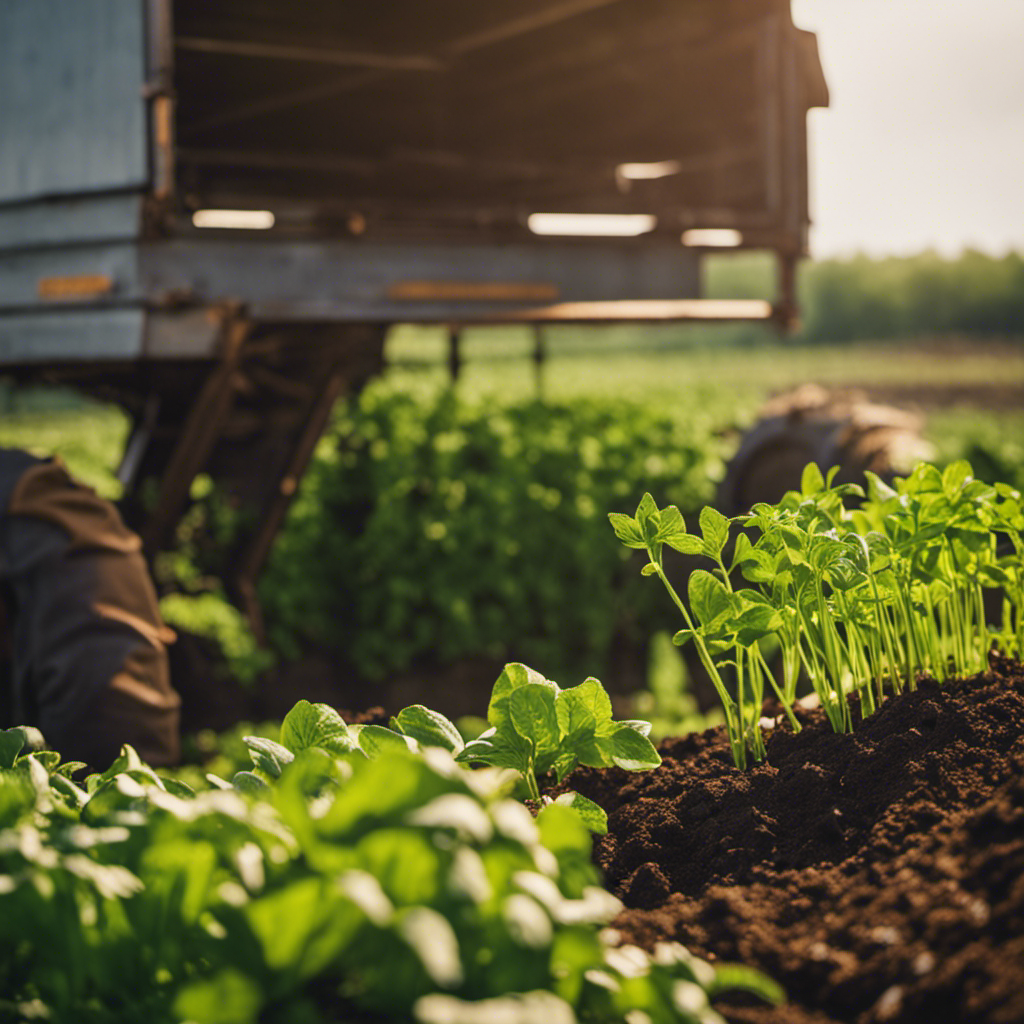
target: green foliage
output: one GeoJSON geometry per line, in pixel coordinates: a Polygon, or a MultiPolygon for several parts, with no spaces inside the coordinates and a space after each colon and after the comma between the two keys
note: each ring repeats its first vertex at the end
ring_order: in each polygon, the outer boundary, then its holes
{"type": "Polygon", "coordinates": [[[302,702],[288,716],[280,736],[298,749],[259,736],[248,740],[256,769],[233,788],[217,778],[199,793],[158,774],[127,747],[111,768],[78,784],[70,778],[78,767],[47,751],[21,752],[34,735],[19,728],[0,735],[0,1022],[46,1020],[59,1024],[127,1024],[143,1019],[156,1023],[253,1024],[258,1021],[331,1022],[376,1016],[427,1023],[514,1016],[525,1024],[565,1021],[625,1022],[641,1009],[654,1024],[722,1024],[707,999],[722,988],[737,987],[778,1002],[779,989],[758,973],[698,961],[678,944],[661,943],[651,956],[634,947],[612,947],[605,925],[622,906],[596,883],[582,798],[567,796],[533,816],[509,797],[506,773],[492,768],[468,772],[442,748],[413,752],[401,741],[366,758],[351,741],[363,738],[321,706],[302,702]]]}
{"type": "MultiPolygon", "coordinates": [[[[813,343],[953,334],[1020,336],[1024,331],[1024,256],[1014,252],[998,258],[969,249],[955,258],[945,258],[932,251],[908,257],[873,258],[865,256],[805,263],[801,268],[798,290],[804,323],[795,338],[813,343]]],[[[716,256],[704,261],[705,293],[714,298],[774,298],[775,289],[775,261],[770,253],[758,252],[716,256]]],[[[746,324],[729,332],[735,340],[753,343],[767,341],[766,329],[746,324]]]]}
{"type": "Polygon", "coordinates": [[[0,377],[0,446],[26,449],[39,457],[59,456],[75,479],[95,489],[102,497],[115,500],[121,495],[122,487],[115,473],[127,436],[130,424],[123,411],[112,405],[100,405],[64,388],[10,387],[0,377]]]}
{"type": "Polygon", "coordinates": [[[560,782],[578,764],[594,767],[617,767],[634,771],[655,769],[662,761],[647,737],[651,726],[646,722],[613,722],[611,700],[597,679],[589,678],[574,688],[564,689],[521,663],[507,664],[492,690],[487,717],[490,728],[462,748],[457,760],[517,769],[526,780],[531,797],[538,801],[541,797],[536,776],[554,772],[560,782]]]}
{"type": "Polygon", "coordinates": [[[379,383],[339,415],[308,474],[261,584],[261,595],[274,644],[287,654],[306,641],[338,651],[365,677],[376,677],[430,660],[445,664],[467,655],[542,663],[558,674],[583,675],[606,663],[609,647],[626,610],[645,609],[657,622],[658,606],[632,583],[621,553],[601,525],[605,513],[641,490],[641,477],[669,500],[694,508],[709,500],[722,467],[720,443],[692,412],[655,412],[636,402],[584,400],[561,404],[471,405],[450,394],[422,401],[379,383]]]}
{"type": "Polygon", "coordinates": [[[1019,335],[1024,331],[1024,257],[1014,252],[999,258],[968,250],[955,259],[946,259],[931,251],[910,257],[876,260],[865,256],[809,264],[804,271],[800,290],[805,325],[800,335],[803,340],[831,342],[870,338],[875,339],[940,333],[1019,335]]]}
{"type": "Polygon", "coordinates": [[[275,662],[273,652],[259,646],[249,624],[240,610],[228,602],[221,592],[211,590],[194,594],[178,593],[168,594],[160,599],[160,613],[169,625],[215,641],[232,676],[245,683],[251,683],[275,662]]]}
{"type": "MultiPolygon", "coordinates": [[[[253,768],[235,773],[234,785],[254,789],[280,777],[286,766],[306,751],[316,748],[338,757],[352,754],[374,759],[391,749],[441,748],[464,764],[481,764],[518,771],[525,782],[529,796],[539,804],[542,800],[537,775],[555,774],[559,783],[579,764],[595,767],[618,767],[632,771],[651,770],[662,762],[648,738],[651,723],[640,721],[613,722],[611,700],[597,679],[589,678],[577,687],[564,689],[523,664],[507,664],[493,687],[488,709],[488,729],[466,744],[454,724],[440,713],[418,704],[407,707],[391,719],[391,729],[373,725],[347,725],[335,710],[326,705],[299,701],[282,722],[279,743],[264,736],[244,736],[253,768]]],[[[576,810],[592,830],[606,832],[607,820],[600,807],[578,794],[570,793],[558,799],[576,810]]]]}
{"type": "Polygon", "coordinates": [[[722,700],[735,764],[744,768],[748,751],[759,760],[765,755],[759,724],[765,680],[773,686],[795,729],[791,708],[800,671],[805,670],[835,731],[853,728],[848,696],[857,693],[863,714],[872,712],[888,690],[914,689],[918,675],[927,672],[942,682],[951,675],[983,672],[993,642],[1018,658],[1024,650],[1024,506],[1019,491],[1007,484],[990,485],[975,479],[971,465],[962,460],[940,469],[923,462],[892,488],[870,472],[867,499],[859,510],[847,511],[844,500],[866,497],[857,485],[832,485],[838,466],[825,479],[813,463],[804,468],[800,491],[791,491],[776,505],[761,503],[735,520],[760,536],[739,535],[726,564],[728,520],[709,508],[700,513],[701,538],[689,534],[677,508],[660,508],[645,494],[634,516],[611,514],[612,529],[626,547],[642,547],[651,559],[643,574],[659,576],[686,622],[675,642],[693,642],[722,700]],[[662,550],[665,544],[683,552],[700,553],[714,564],[711,572],[698,568],[689,575],[688,606],[676,593],[662,569],[662,550]],[[772,636],[782,647],[784,667],[781,688],[768,669],[759,644],[772,636]],[[985,590],[1002,592],[1002,622],[993,625],[986,619],[985,590]],[[719,671],[724,653],[736,676],[735,697],[719,671]],[[757,589],[734,589],[732,579],[737,571],[757,589]]]}

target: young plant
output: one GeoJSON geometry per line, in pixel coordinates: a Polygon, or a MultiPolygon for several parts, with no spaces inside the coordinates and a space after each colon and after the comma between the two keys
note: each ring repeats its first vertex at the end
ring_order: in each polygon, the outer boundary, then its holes
{"type": "Polygon", "coordinates": [[[799,729],[785,694],[779,689],[760,652],[760,641],[784,628],[782,618],[762,595],[752,590],[733,591],[731,573],[749,551],[749,542],[738,546],[728,567],[723,557],[729,538],[729,520],[711,507],[704,507],[699,518],[701,537],[687,533],[684,518],[674,505],[660,510],[650,494],[645,494],[634,517],[614,513],[608,516],[617,536],[628,547],[644,550],[650,560],[641,573],[658,576],[685,620],[687,628],[676,633],[673,641],[679,646],[692,640],[721,701],[734,764],[745,769],[748,750],[757,761],[766,756],[759,726],[765,679],[769,679],[795,729],[799,729]],[[664,571],[663,550],[665,545],[687,555],[702,555],[713,562],[713,571],[698,569],[691,573],[688,582],[689,609],[679,596],[664,571]],[[736,697],[732,696],[719,669],[728,665],[734,668],[736,697]],[[714,658],[732,650],[732,659],[714,658]]]}
{"type": "MultiPolygon", "coordinates": [[[[575,687],[564,689],[523,664],[507,664],[494,686],[487,711],[490,728],[459,752],[456,759],[463,763],[477,762],[498,767],[513,768],[522,774],[532,800],[543,803],[537,777],[553,771],[560,783],[577,764],[600,768],[616,766],[631,771],[652,770],[662,761],[648,737],[650,723],[638,721],[613,721],[611,700],[597,679],[590,678],[575,687]]],[[[559,801],[574,806],[592,830],[606,831],[604,812],[580,794],[560,796],[559,801]]]]}
{"type": "Polygon", "coordinates": [[[1024,512],[1019,492],[1006,485],[991,486],[974,479],[970,465],[961,461],[940,470],[923,463],[892,487],[868,472],[868,495],[855,485],[834,485],[835,467],[824,477],[813,463],[803,471],[800,491],[789,491],[778,504],[760,503],[735,521],[759,536],[739,535],[728,566],[724,557],[729,521],[708,507],[700,515],[701,538],[687,534],[677,508],[660,509],[646,494],[633,517],[613,513],[610,518],[618,538],[629,547],[646,550],[650,561],[642,573],[660,577],[687,622],[676,642],[693,641],[723,704],[735,764],[745,767],[747,751],[759,759],[764,753],[758,724],[764,681],[772,683],[789,717],[800,673],[807,675],[834,730],[842,732],[854,727],[849,697],[858,695],[861,714],[872,714],[889,690],[913,689],[924,671],[942,681],[954,674],[983,672],[993,640],[1019,657],[1024,645],[1022,563],[1024,512]],[[687,607],[669,583],[661,563],[665,544],[689,555],[702,555],[712,562],[711,572],[699,568],[689,575],[687,607]],[[781,693],[759,652],[759,641],[774,633],[784,655],[781,693]],[[1002,588],[1004,597],[1001,628],[986,621],[985,589],[1002,588]],[[729,695],[719,669],[729,664],[735,670],[736,698],[729,695]],[[737,570],[758,589],[734,589],[731,578],[737,570]],[[850,498],[865,500],[861,508],[849,512],[843,503],[850,498]]]}
{"type": "MultiPolygon", "coordinates": [[[[91,776],[84,790],[68,778],[77,766],[44,749],[35,729],[0,731],[0,1020],[125,1024],[136,1021],[255,1024],[259,1021],[404,1020],[421,1022],[510,1019],[529,1024],[580,1019],[600,1024],[626,1024],[639,1013],[660,1024],[722,1024],[708,998],[723,988],[739,988],[781,1002],[779,987],[751,969],[700,962],[677,944],[660,944],[651,956],[634,947],[617,947],[606,925],[623,906],[600,886],[589,837],[577,815],[560,806],[547,806],[535,817],[510,797],[507,772],[463,769],[442,749],[414,753],[397,734],[371,758],[351,749],[355,731],[324,706],[303,702],[287,717],[280,744],[256,744],[254,761],[272,781],[245,795],[218,781],[208,790],[174,789],[127,747],[108,771],[91,776]],[[75,789],[79,798],[65,801],[58,779],[75,789]]],[[[430,728],[429,716],[413,711],[404,720],[413,729],[430,728]]]]}
{"type": "MultiPolygon", "coordinates": [[[[441,747],[464,765],[475,763],[516,770],[523,776],[530,798],[539,805],[548,803],[540,792],[538,777],[553,771],[560,783],[578,763],[594,767],[620,767],[632,771],[655,769],[662,761],[648,738],[650,723],[638,721],[613,721],[610,697],[596,679],[588,679],[577,687],[564,689],[521,663],[507,665],[493,688],[488,711],[489,730],[466,745],[455,726],[443,715],[421,705],[409,706],[391,719],[390,728],[374,725],[347,725],[333,708],[300,700],[282,722],[280,743],[261,737],[245,736],[254,770],[237,772],[232,780],[236,788],[255,792],[272,784],[301,752],[317,748],[345,761],[376,759],[390,750],[441,747]]],[[[586,797],[570,791],[562,794],[553,802],[572,807],[591,831],[602,833],[608,829],[604,811],[586,797]]]]}

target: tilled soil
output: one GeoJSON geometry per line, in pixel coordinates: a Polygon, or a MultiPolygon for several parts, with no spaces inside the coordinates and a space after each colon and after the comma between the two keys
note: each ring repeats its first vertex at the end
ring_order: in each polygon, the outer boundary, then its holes
{"type": "Polygon", "coordinates": [[[819,711],[805,713],[799,736],[780,725],[767,738],[768,761],[744,773],[733,768],[722,729],[665,741],[661,768],[643,775],[580,769],[566,782],[609,811],[609,834],[596,842],[595,855],[610,887],[629,908],[614,922],[624,941],[648,947],[660,939],[676,939],[702,957],[757,966],[783,984],[791,1005],[773,1010],[753,1003],[718,1007],[735,1024],[911,1024],[1024,1024],[1024,665],[993,657],[990,673],[941,686],[924,680],[915,692],[890,699],[851,735],[834,735],[819,711]]]}

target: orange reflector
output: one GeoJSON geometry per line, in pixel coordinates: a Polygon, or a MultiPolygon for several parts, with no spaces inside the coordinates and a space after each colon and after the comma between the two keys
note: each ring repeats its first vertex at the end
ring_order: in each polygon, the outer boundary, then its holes
{"type": "Polygon", "coordinates": [[[37,289],[39,297],[45,299],[79,299],[95,297],[111,293],[114,288],[114,280],[106,275],[74,275],[76,276],[48,277],[39,279],[37,289]]]}

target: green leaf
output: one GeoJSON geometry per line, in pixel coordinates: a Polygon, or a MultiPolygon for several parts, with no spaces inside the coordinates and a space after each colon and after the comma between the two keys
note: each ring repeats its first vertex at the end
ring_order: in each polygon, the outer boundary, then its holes
{"type": "Polygon", "coordinates": [[[458,762],[466,764],[478,762],[496,767],[511,768],[525,775],[529,771],[533,752],[532,743],[519,735],[512,726],[510,722],[506,722],[501,729],[492,728],[476,739],[467,743],[463,750],[456,758],[458,762]]]}
{"type": "Polygon", "coordinates": [[[968,461],[961,459],[950,464],[942,471],[942,488],[946,496],[951,499],[957,496],[965,485],[973,479],[973,468],[968,461]]]}
{"type": "Polygon", "coordinates": [[[632,728],[626,727],[618,730],[612,738],[612,754],[614,762],[617,766],[629,771],[637,771],[650,770],[659,766],[661,762],[660,756],[648,739],[632,728]]]}
{"type": "Polygon", "coordinates": [[[195,797],[195,792],[192,787],[180,780],[172,777],[164,776],[159,776],[167,792],[184,799],[195,797]]]}
{"type": "Polygon", "coordinates": [[[580,855],[589,859],[591,852],[592,842],[589,832],[583,824],[579,815],[571,809],[556,803],[546,805],[535,817],[542,844],[557,855],[560,861],[566,856],[580,855]]]}
{"type": "Polygon", "coordinates": [[[50,784],[54,790],[66,798],[69,804],[79,810],[83,808],[88,800],[88,794],[71,780],[60,774],[55,773],[50,776],[50,784]]]}
{"type": "Polygon", "coordinates": [[[688,583],[688,592],[691,608],[705,630],[712,631],[731,613],[731,603],[730,594],[720,580],[705,570],[697,569],[691,573],[688,583]]]}
{"type": "Polygon", "coordinates": [[[608,831],[607,815],[600,806],[588,798],[574,791],[569,791],[558,796],[554,802],[558,805],[572,808],[580,817],[587,829],[594,834],[605,835],[608,831]]]}
{"type": "Polygon", "coordinates": [[[600,682],[592,677],[575,687],[563,689],[557,696],[555,704],[559,727],[563,736],[569,737],[585,728],[595,729],[612,719],[613,710],[610,697],[600,682]]]}
{"type": "Polygon", "coordinates": [[[282,745],[263,737],[251,736],[244,736],[243,741],[247,746],[255,768],[273,778],[279,778],[285,765],[291,763],[294,759],[294,753],[282,745]]]}
{"type": "Polygon", "coordinates": [[[639,526],[632,517],[619,513],[609,513],[608,517],[617,538],[626,546],[630,548],[641,549],[645,547],[644,538],[639,526]]]}
{"type": "Polygon", "coordinates": [[[281,727],[281,744],[295,754],[311,747],[318,746],[332,753],[345,753],[353,748],[353,739],[346,724],[337,711],[325,704],[314,704],[301,699],[285,717],[281,727]]]}
{"type": "Polygon", "coordinates": [[[85,762],[75,761],[66,761],[58,766],[54,773],[68,778],[80,771],[88,767],[85,762]]]}
{"type": "Polygon", "coordinates": [[[530,683],[512,692],[509,703],[511,724],[519,735],[533,744],[535,757],[539,760],[542,755],[555,753],[558,749],[560,736],[558,720],[555,704],[555,693],[547,686],[537,683],[530,683]]]}
{"type": "Polygon", "coordinates": [[[328,890],[326,880],[322,878],[303,878],[254,900],[245,907],[245,914],[253,933],[260,943],[267,968],[307,977],[322,965],[323,960],[343,948],[354,935],[363,919],[362,913],[354,906],[328,890]],[[333,948],[324,949],[325,938],[333,948]]]}
{"type": "Polygon", "coordinates": [[[398,923],[398,931],[402,939],[411,947],[434,984],[443,988],[454,988],[463,981],[463,973],[458,938],[449,920],[434,909],[424,906],[411,908],[403,914],[398,923]]]}
{"type": "Polygon", "coordinates": [[[806,497],[814,495],[825,489],[825,481],[818,465],[812,462],[807,464],[804,469],[801,476],[801,494],[806,497]]]}
{"type": "Polygon", "coordinates": [[[0,768],[9,769],[13,768],[18,755],[25,745],[25,735],[21,726],[0,731],[0,768]]]}
{"type": "Polygon", "coordinates": [[[239,771],[233,777],[232,782],[235,788],[243,792],[257,793],[266,791],[269,787],[267,783],[261,777],[250,771],[239,771]]]}
{"type": "Polygon", "coordinates": [[[614,731],[611,700],[598,680],[590,678],[578,686],[562,690],[556,699],[556,711],[561,738],[562,755],[557,766],[561,778],[575,766],[576,761],[595,767],[609,767],[612,762],[596,741],[597,735],[610,734],[614,731]]]}
{"type": "Polygon", "coordinates": [[[365,725],[359,728],[356,739],[359,748],[369,759],[374,759],[380,756],[385,751],[398,749],[409,750],[410,738],[379,725],[365,725]]]}
{"type": "Polygon", "coordinates": [[[701,539],[691,534],[678,534],[666,540],[666,543],[675,550],[685,555],[697,555],[703,552],[704,546],[701,539]]]}
{"type": "Polygon", "coordinates": [[[674,634],[672,641],[675,646],[681,647],[694,638],[695,634],[694,632],[688,629],[681,629],[674,634]]]}
{"type": "Polygon", "coordinates": [[[752,604],[744,608],[735,621],[737,643],[744,647],[749,647],[755,642],[773,633],[782,626],[781,615],[768,605],[752,604]]]}
{"type": "Polygon", "coordinates": [[[729,522],[727,518],[715,509],[706,505],[700,512],[699,521],[703,539],[703,553],[709,557],[718,559],[728,540],[729,530],[729,522]]]}
{"type": "Polygon", "coordinates": [[[37,752],[33,755],[38,762],[45,768],[48,774],[52,774],[60,764],[61,757],[57,751],[47,750],[42,750],[37,752]]]}
{"type": "Polygon", "coordinates": [[[463,749],[464,741],[453,723],[445,716],[422,705],[416,704],[404,709],[391,719],[392,728],[412,738],[425,747],[441,747],[455,754],[463,749]]]}
{"type": "Polygon", "coordinates": [[[509,720],[508,704],[511,693],[523,686],[530,684],[542,684],[550,687],[557,693],[558,687],[538,672],[520,663],[508,663],[493,687],[486,718],[491,726],[500,726],[509,720]]]}
{"type": "Polygon", "coordinates": [[[647,563],[641,570],[641,575],[646,577],[651,576],[656,574],[658,570],[658,566],[654,563],[647,563]]]}
{"type": "Polygon", "coordinates": [[[263,1001],[260,989],[256,982],[233,968],[228,967],[220,970],[211,977],[186,983],[179,992],[174,1003],[174,1014],[176,1020],[193,1021],[197,1024],[256,1024],[263,1001]]]}
{"type": "Polygon", "coordinates": [[[727,964],[714,966],[714,981],[707,987],[708,995],[714,997],[724,992],[738,989],[759,996],[771,1004],[780,1005],[786,1001],[785,991],[775,982],[755,969],[738,964],[732,965],[727,964]]]}
{"type": "Polygon", "coordinates": [[[684,520],[678,508],[671,504],[659,512],[655,518],[657,527],[654,539],[656,543],[668,543],[686,536],[686,528],[684,520]]]}
{"type": "Polygon", "coordinates": [[[657,505],[650,492],[644,494],[637,508],[635,516],[635,520],[642,532],[646,533],[646,526],[651,517],[657,515],[658,510],[657,505]]]}
{"type": "Polygon", "coordinates": [[[883,504],[893,499],[898,499],[898,492],[891,487],[876,474],[870,471],[864,473],[868,483],[868,496],[871,501],[879,504],[883,504]]]}
{"type": "Polygon", "coordinates": [[[648,737],[652,730],[652,723],[644,720],[622,720],[617,723],[618,726],[632,729],[643,736],[648,737]]]}

